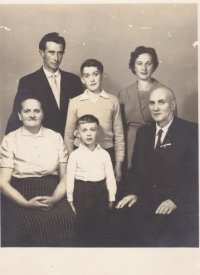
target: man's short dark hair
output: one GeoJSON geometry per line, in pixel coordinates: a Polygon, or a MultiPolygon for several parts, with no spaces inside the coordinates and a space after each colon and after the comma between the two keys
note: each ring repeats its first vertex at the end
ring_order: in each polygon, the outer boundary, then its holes
{"type": "Polygon", "coordinates": [[[96,123],[97,125],[98,126],[99,126],[99,122],[98,118],[95,117],[95,116],[88,114],[87,115],[81,116],[76,122],[76,128],[77,128],[81,125],[79,124],[92,123],[96,123]]]}
{"type": "Polygon", "coordinates": [[[98,70],[102,73],[103,73],[103,64],[99,61],[95,59],[89,59],[85,61],[84,61],[81,66],[80,68],[81,76],[83,73],[83,69],[86,67],[97,67],[98,70]]]}
{"type": "Polygon", "coordinates": [[[53,32],[51,33],[49,33],[44,36],[41,40],[39,44],[39,49],[43,51],[45,51],[46,47],[46,43],[49,42],[54,42],[58,44],[62,44],[63,46],[63,51],[65,51],[66,43],[64,38],[60,36],[59,37],[59,33],[53,32]]]}

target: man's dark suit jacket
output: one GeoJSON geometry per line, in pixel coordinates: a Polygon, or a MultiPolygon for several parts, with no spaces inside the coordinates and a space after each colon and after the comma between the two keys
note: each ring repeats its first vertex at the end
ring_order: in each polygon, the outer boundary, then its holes
{"type": "Polygon", "coordinates": [[[60,70],[61,75],[61,79],[60,110],[58,107],[50,85],[42,67],[37,71],[20,79],[17,93],[14,101],[13,110],[8,122],[6,130],[6,134],[17,129],[22,126],[22,124],[18,117],[18,113],[20,102],[26,95],[33,95],[37,96],[42,100],[44,113],[44,118],[42,124],[46,127],[58,132],[64,137],[64,133],[69,101],[70,99],[79,95],[83,92],[83,88],[79,77],[71,73],[65,72],[60,70]]]}
{"type": "Polygon", "coordinates": [[[157,207],[162,202],[169,199],[175,203],[178,209],[188,209],[188,207],[194,207],[198,208],[198,128],[197,124],[186,121],[175,116],[172,123],[169,128],[164,141],[162,145],[167,144],[165,148],[163,147],[156,153],[154,149],[156,127],[156,123],[143,127],[138,130],[132,161],[132,166],[129,170],[128,175],[128,189],[127,194],[134,194],[138,196],[138,201],[142,198],[148,197],[157,202],[157,207]]]}

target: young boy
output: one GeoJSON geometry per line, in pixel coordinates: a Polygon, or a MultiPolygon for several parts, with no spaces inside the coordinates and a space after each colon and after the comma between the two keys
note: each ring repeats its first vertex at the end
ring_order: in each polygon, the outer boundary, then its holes
{"type": "Polygon", "coordinates": [[[117,182],[121,180],[121,168],[124,157],[124,152],[125,148],[122,122],[120,109],[120,105],[117,97],[113,95],[107,93],[101,89],[103,77],[104,77],[103,71],[103,67],[102,63],[94,59],[89,59],[82,63],[80,70],[81,72],[81,81],[87,88],[83,94],[74,98],[70,102],[68,112],[66,125],[65,132],[65,141],[67,148],[68,152],[71,153],[74,147],[78,147],[81,141],[76,137],[74,141],[74,135],[76,127],[76,120],[80,117],[89,113],[97,117],[100,122],[99,133],[97,140],[101,147],[107,151],[110,154],[114,169],[117,182]]]}
{"type": "Polygon", "coordinates": [[[78,228],[78,232],[79,246],[105,246],[105,235],[106,221],[109,213],[108,209],[112,209],[113,205],[113,201],[115,201],[116,187],[116,183],[110,156],[96,141],[99,130],[99,122],[97,118],[92,115],[84,115],[77,120],[76,125],[77,132],[80,139],[81,143],[78,149],[72,152],[69,158],[67,168],[67,181],[66,185],[67,191],[67,198],[73,210],[77,214],[78,228]]]}

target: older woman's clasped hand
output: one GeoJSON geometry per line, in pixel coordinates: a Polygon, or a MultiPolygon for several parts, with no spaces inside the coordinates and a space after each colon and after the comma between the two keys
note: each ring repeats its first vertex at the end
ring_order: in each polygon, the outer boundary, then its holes
{"type": "Polygon", "coordinates": [[[27,201],[27,208],[35,209],[39,209],[48,210],[52,208],[53,206],[53,199],[52,197],[44,196],[38,196],[31,199],[32,200],[27,201]]]}

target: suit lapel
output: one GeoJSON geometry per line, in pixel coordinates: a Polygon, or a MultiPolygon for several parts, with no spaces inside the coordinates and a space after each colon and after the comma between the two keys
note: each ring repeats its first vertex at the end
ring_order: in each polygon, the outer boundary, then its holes
{"type": "Polygon", "coordinates": [[[68,94],[66,91],[68,91],[68,85],[67,76],[64,76],[63,72],[64,71],[60,70],[61,76],[60,94],[60,111],[62,112],[66,107],[66,103],[68,100],[69,95],[68,94]]]}
{"type": "Polygon", "coordinates": [[[144,147],[145,153],[145,155],[148,160],[147,159],[148,163],[148,164],[152,165],[153,164],[154,154],[154,148],[155,138],[156,128],[156,124],[154,123],[148,128],[150,129],[148,135],[146,137],[147,143],[146,141],[146,146],[144,147]]]}

